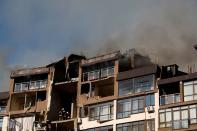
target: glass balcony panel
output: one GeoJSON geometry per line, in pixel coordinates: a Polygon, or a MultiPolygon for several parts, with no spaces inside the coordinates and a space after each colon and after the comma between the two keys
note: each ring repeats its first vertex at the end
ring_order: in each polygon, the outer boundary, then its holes
{"type": "Polygon", "coordinates": [[[108,75],[108,68],[103,68],[105,69],[101,69],[101,77],[107,77],[108,75]]]}
{"type": "Polygon", "coordinates": [[[0,106],[0,113],[2,113],[6,112],[6,106],[0,106]]]}
{"type": "Polygon", "coordinates": [[[114,75],[114,67],[110,67],[109,69],[108,67],[108,76],[110,76],[114,75]]]}
{"type": "Polygon", "coordinates": [[[194,119],[190,119],[190,124],[196,124],[197,123],[197,119],[195,117],[194,119]]]}
{"type": "Polygon", "coordinates": [[[180,94],[168,94],[170,95],[166,95],[160,96],[160,105],[171,104],[180,102],[180,94]]]}
{"type": "Polygon", "coordinates": [[[180,121],[178,120],[174,121],[173,122],[173,129],[180,129],[181,127],[180,121]]]}
{"type": "Polygon", "coordinates": [[[187,120],[182,120],[181,123],[181,127],[184,128],[188,128],[188,120],[186,119],[187,120]]]}
{"type": "Polygon", "coordinates": [[[88,73],[83,73],[83,81],[88,81],[88,73]]]}

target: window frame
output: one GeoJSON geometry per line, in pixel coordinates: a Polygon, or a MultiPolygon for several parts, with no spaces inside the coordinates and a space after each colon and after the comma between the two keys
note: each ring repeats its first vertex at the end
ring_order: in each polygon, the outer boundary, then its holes
{"type": "Polygon", "coordinates": [[[197,124],[197,105],[187,105],[189,106],[174,107],[174,108],[159,110],[159,128],[173,127],[171,128],[175,129],[183,129],[188,128],[189,125],[193,124],[197,124]],[[171,121],[166,121],[168,111],[169,112],[171,113],[171,121]],[[175,120],[174,117],[174,113],[177,112],[178,112],[179,116],[179,119],[175,120]],[[161,122],[160,114],[164,114],[165,118],[164,117],[164,122],[161,122]],[[193,109],[194,109],[194,110],[196,114],[192,114],[191,116],[191,111],[189,110],[193,109]],[[186,116],[182,114],[185,110],[187,113],[187,118],[184,117],[186,116]],[[175,122],[179,124],[179,126],[177,127],[174,126],[175,122]],[[195,122],[191,123],[192,120],[195,120],[195,122]],[[168,123],[171,126],[167,126],[168,123]],[[186,122],[186,127],[183,126],[185,126],[184,122],[185,124],[186,122]],[[195,116],[193,119],[192,116],[195,116]],[[165,126],[160,126],[163,125],[165,126]]]}
{"type": "Polygon", "coordinates": [[[132,78],[124,80],[118,81],[118,96],[123,96],[128,95],[132,93],[140,93],[144,92],[153,91],[155,88],[155,75],[153,74],[149,74],[151,75],[148,75],[132,78]],[[131,83],[129,87],[128,85],[126,88],[123,86],[125,82],[131,83]],[[147,80],[150,84],[147,85],[146,83],[144,86],[144,82],[141,81],[146,80],[145,84],[146,82],[147,84],[147,80]],[[138,83],[136,86],[136,82],[138,83]],[[139,84],[140,83],[142,84],[139,84]]]}
{"type": "Polygon", "coordinates": [[[184,101],[189,101],[197,100],[197,89],[194,88],[197,88],[197,80],[192,80],[194,81],[188,81],[183,83],[184,98],[184,101]],[[187,86],[192,86],[192,89],[191,94],[189,94],[185,95],[185,90],[187,89],[184,89],[189,87],[187,86]],[[186,99],[186,97],[191,97],[191,99],[187,100],[186,99]]]}
{"type": "Polygon", "coordinates": [[[101,121],[105,121],[112,120],[114,115],[114,107],[113,102],[108,103],[102,104],[90,106],[89,109],[89,121],[92,121],[96,120],[101,121]],[[104,106],[108,106],[108,113],[104,115],[102,115],[102,117],[108,116],[106,117],[109,119],[101,119],[101,109],[102,110],[104,106]],[[93,109],[95,111],[93,112],[97,114],[93,116],[91,114],[91,110],[93,109]]]}
{"type": "Polygon", "coordinates": [[[116,115],[117,119],[127,118],[131,116],[130,115],[135,114],[141,113],[145,112],[145,97],[143,96],[138,96],[140,97],[135,97],[127,99],[119,100],[117,102],[117,108],[116,115]],[[119,104],[122,104],[123,106],[123,103],[130,103],[130,111],[126,110],[127,111],[121,110],[123,111],[119,110],[118,106],[119,108],[119,104]],[[137,101],[137,109],[135,110],[133,110],[133,102],[136,101],[137,101]],[[128,115],[123,115],[126,113],[128,112],[130,114],[128,115]],[[142,104],[141,106],[140,104],[141,102],[139,101],[143,101],[142,104]],[[142,108],[140,107],[143,106],[142,108]]]}

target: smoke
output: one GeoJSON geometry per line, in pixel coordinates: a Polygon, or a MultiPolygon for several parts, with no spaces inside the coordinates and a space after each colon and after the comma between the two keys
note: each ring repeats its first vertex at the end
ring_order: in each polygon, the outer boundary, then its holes
{"type": "Polygon", "coordinates": [[[143,54],[148,55],[152,58],[153,62],[155,58],[158,59],[160,64],[172,64],[176,63],[181,64],[186,64],[196,63],[197,53],[193,48],[193,46],[197,41],[197,25],[195,21],[197,20],[197,16],[195,13],[196,9],[195,8],[197,2],[192,1],[188,2],[180,1],[172,1],[158,2],[158,4],[149,5],[149,0],[139,13],[138,11],[137,16],[135,26],[131,24],[132,28],[127,31],[116,34],[108,41],[115,41],[111,45],[115,44],[115,48],[118,44],[120,49],[128,49],[133,47],[139,50],[143,54]]]}
{"type": "MultiPolygon", "coordinates": [[[[9,61],[6,66],[24,65],[29,67],[45,65],[65,55],[72,53],[82,53],[88,56],[96,55],[115,50],[119,50],[123,51],[128,49],[135,48],[141,53],[151,57],[153,62],[157,60],[161,64],[169,64],[176,63],[182,65],[196,63],[197,53],[193,48],[193,45],[197,43],[197,7],[197,0],[191,0],[189,1],[181,0],[125,0],[73,0],[19,0],[15,1],[1,0],[0,5],[0,27],[2,27],[0,31],[0,43],[4,43],[8,46],[14,48],[8,54],[9,61]]],[[[4,63],[0,70],[4,70],[4,63]]]]}
{"type": "Polygon", "coordinates": [[[7,91],[9,88],[9,83],[8,85],[9,81],[9,71],[10,71],[6,63],[6,59],[5,52],[1,50],[0,49],[1,54],[0,52],[0,73],[1,71],[0,76],[0,90],[3,91],[7,91]]]}

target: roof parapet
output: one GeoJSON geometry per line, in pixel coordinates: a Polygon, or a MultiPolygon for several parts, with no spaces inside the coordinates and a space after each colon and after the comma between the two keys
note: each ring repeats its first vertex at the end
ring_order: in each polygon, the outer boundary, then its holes
{"type": "Polygon", "coordinates": [[[116,51],[114,52],[110,52],[112,53],[105,54],[98,56],[86,59],[87,60],[82,60],[82,66],[86,66],[94,64],[101,62],[105,62],[106,61],[118,59],[119,55],[120,55],[120,51],[116,51]]]}
{"type": "Polygon", "coordinates": [[[32,75],[40,74],[47,73],[49,72],[49,68],[45,67],[36,67],[38,68],[33,68],[21,69],[12,71],[10,76],[11,78],[15,77],[19,77],[23,76],[32,75]]]}

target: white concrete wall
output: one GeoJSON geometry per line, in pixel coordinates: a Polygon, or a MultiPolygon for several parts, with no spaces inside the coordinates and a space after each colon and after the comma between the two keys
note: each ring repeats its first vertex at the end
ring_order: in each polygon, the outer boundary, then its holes
{"type": "Polygon", "coordinates": [[[85,129],[101,127],[106,126],[113,125],[113,131],[116,131],[116,125],[118,124],[131,122],[138,121],[146,120],[151,119],[155,119],[155,131],[158,131],[158,117],[159,101],[159,94],[157,93],[155,93],[155,104],[154,109],[156,110],[152,113],[148,113],[146,109],[145,108],[145,112],[131,115],[130,116],[129,118],[117,119],[115,119],[116,117],[117,104],[117,100],[114,100],[114,119],[103,123],[100,123],[96,121],[89,121],[89,120],[88,116],[87,118],[82,118],[81,121],[82,119],[82,123],[83,124],[79,125],[80,130],[84,130],[85,129]]]}
{"type": "Polygon", "coordinates": [[[3,120],[2,131],[8,131],[8,126],[9,118],[10,117],[7,116],[3,117],[3,120]]]}
{"type": "MultiPolygon", "coordinates": [[[[26,117],[20,118],[16,118],[14,119],[22,125],[22,131],[33,131],[34,124],[35,118],[35,116],[31,116],[33,117],[26,117]]],[[[14,126],[16,127],[16,131],[20,131],[20,130],[19,126],[14,126]]]]}

